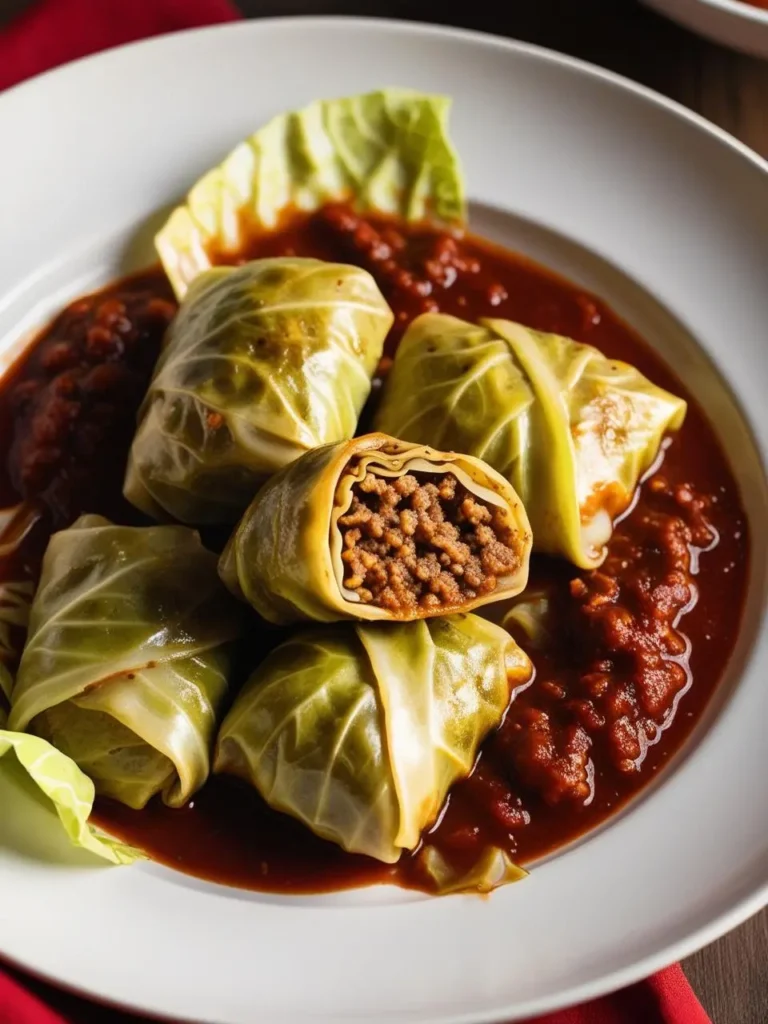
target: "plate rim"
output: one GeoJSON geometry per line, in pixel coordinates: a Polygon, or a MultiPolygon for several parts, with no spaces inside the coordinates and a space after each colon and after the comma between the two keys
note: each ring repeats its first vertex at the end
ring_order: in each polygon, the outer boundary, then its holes
{"type": "MultiPolygon", "coordinates": [[[[18,95],[54,88],[57,77],[75,74],[79,65],[93,62],[107,65],[115,52],[137,48],[161,48],[190,35],[211,35],[273,29],[284,31],[310,31],[314,27],[334,24],[367,32],[374,30],[377,22],[406,35],[423,35],[473,43],[555,64],[603,82],[610,87],[633,94],[651,106],[664,109],[738,153],[768,177],[768,161],[727,131],[681,103],[627,77],[590,62],[540,45],[503,37],[490,32],[402,19],[338,15],[281,15],[182,30],[119,46],[66,63],[23,82],[0,95],[0,110],[12,103],[18,95]]],[[[553,1011],[613,992],[637,981],[711,943],[768,905],[768,878],[751,893],[688,935],[597,981],[587,981],[567,989],[542,1003],[541,997],[515,1008],[515,1015],[553,1011]]],[[[13,967],[34,978],[103,1005],[140,1012],[160,1021],[186,1018],[173,1017],[136,1002],[129,1005],[90,991],[48,972],[42,972],[2,952],[0,956],[13,967]]],[[[432,1010],[421,1019],[446,1024],[493,1024],[504,1009],[446,1015],[432,1010]]],[[[727,0],[699,0],[702,4],[723,10],[762,14],[761,10],[727,0]]]]}
{"type": "MultiPolygon", "coordinates": [[[[158,48],[182,37],[233,33],[244,30],[255,31],[263,27],[285,29],[295,26],[308,28],[335,23],[345,27],[366,29],[379,22],[404,34],[414,32],[439,37],[461,39],[515,52],[537,56],[544,60],[570,68],[631,92],[654,105],[662,106],[724,142],[768,173],[768,160],[734,135],[696,111],[652,88],[594,62],[539,44],[487,31],[418,20],[372,16],[346,15],[275,15],[183,29],[110,47],[104,50],[69,61],[36,75],[0,92],[0,108],[24,93],[38,89],[50,79],[69,74],[82,65],[109,61],[113,54],[140,48],[158,48]]],[[[748,12],[762,14],[761,10],[735,0],[697,0],[701,4],[731,11],[743,8],[748,12]]]]}

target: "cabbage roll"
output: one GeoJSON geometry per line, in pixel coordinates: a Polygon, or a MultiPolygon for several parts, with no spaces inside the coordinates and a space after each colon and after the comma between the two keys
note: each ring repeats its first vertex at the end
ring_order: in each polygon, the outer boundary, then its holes
{"type": "Polygon", "coordinates": [[[181,526],[138,528],[116,526],[100,516],[82,515],[73,526],[52,536],[45,554],[40,583],[32,605],[28,637],[13,690],[8,730],[34,732],[73,760],[94,781],[97,792],[139,809],[159,792],[171,807],[182,806],[207,780],[219,713],[227,693],[233,642],[241,630],[241,606],[226,593],[216,574],[216,556],[203,547],[196,532],[181,526]]]}
{"type": "Polygon", "coordinates": [[[424,314],[412,322],[396,353],[375,421],[376,428],[409,441],[451,448],[485,460],[512,483],[524,503],[531,522],[535,550],[564,557],[584,570],[597,567],[604,558],[615,518],[629,507],[640,478],[656,461],[665,434],[680,429],[686,413],[686,402],[653,384],[631,365],[607,358],[595,348],[561,336],[534,331],[511,321],[485,319],[476,325],[442,314],[424,314]]]}
{"type": "Polygon", "coordinates": [[[448,612],[465,611],[520,593],[526,585],[532,540],[526,512],[510,483],[478,459],[403,442],[379,433],[314,449],[272,478],[259,492],[229,540],[218,567],[223,580],[234,593],[250,603],[264,619],[279,625],[299,620],[333,621],[352,618],[407,621],[448,612]]]}
{"type": "Polygon", "coordinates": [[[302,631],[274,650],[253,674],[222,725],[214,763],[214,772],[235,775],[252,784],[272,807],[296,817],[318,835],[348,850],[391,863],[418,845],[422,831],[436,820],[451,785],[471,772],[482,739],[499,724],[515,689],[529,681],[533,669],[527,657],[502,628],[476,615],[460,615],[408,623],[347,623],[302,631]]]}
{"type": "Polygon", "coordinates": [[[286,257],[252,261],[238,268],[214,268],[196,279],[173,322],[140,413],[125,480],[124,495],[141,510],[158,520],[174,519],[189,524],[234,524],[245,509],[260,485],[272,474],[310,449],[353,436],[394,317],[371,275],[361,268],[311,259],[286,257]]]}

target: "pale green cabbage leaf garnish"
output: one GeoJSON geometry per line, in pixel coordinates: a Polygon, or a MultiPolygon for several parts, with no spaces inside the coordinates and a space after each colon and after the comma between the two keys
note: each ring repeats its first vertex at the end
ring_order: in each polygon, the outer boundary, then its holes
{"type": "MultiPolygon", "coordinates": [[[[140,852],[110,838],[89,823],[95,795],[92,781],[68,758],[44,740],[31,735],[0,729],[0,773],[4,768],[4,755],[15,755],[16,760],[44,796],[50,800],[67,835],[74,845],[116,865],[130,864],[143,856],[140,852]]],[[[0,707],[0,725],[4,724],[5,714],[0,707]]]]}
{"type": "Polygon", "coordinates": [[[341,99],[317,101],[298,111],[279,115],[239,145],[193,186],[184,203],[175,209],[156,237],[156,248],[179,299],[194,278],[212,265],[211,253],[236,253],[241,249],[245,230],[274,230],[287,210],[313,211],[332,201],[349,201],[356,210],[395,214],[409,221],[430,218],[449,223],[462,223],[465,218],[465,196],[459,160],[447,133],[450,99],[406,89],[392,88],[341,99]]]}

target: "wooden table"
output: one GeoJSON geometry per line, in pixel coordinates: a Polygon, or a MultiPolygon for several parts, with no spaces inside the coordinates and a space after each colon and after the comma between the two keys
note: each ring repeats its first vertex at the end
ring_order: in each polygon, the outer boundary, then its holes
{"type": "MultiPolygon", "coordinates": [[[[368,0],[362,3],[314,0],[239,0],[239,7],[249,16],[288,14],[367,14],[457,25],[523,39],[592,61],[651,87],[689,106],[768,157],[768,63],[742,56],[703,41],[628,0],[472,0],[462,6],[425,0],[368,0]]],[[[741,928],[685,961],[684,969],[715,1024],[768,1024],[768,909],[741,928]]]]}

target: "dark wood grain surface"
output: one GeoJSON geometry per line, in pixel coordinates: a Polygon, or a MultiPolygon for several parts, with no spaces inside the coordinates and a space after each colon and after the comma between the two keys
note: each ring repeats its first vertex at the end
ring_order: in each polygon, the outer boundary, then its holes
{"type": "MultiPolygon", "coordinates": [[[[768,158],[768,63],[728,51],[698,38],[655,15],[632,0],[488,0],[473,0],[462,5],[420,0],[383,0],[379,2],[330,2],[322,0],[239,0],[239,7],[249,16],[304,14],[359,14],[443,23],[487,31],[532,42],[583,58],[632,78],[679,101],[713,121],[768,158]]],[[[715,1024],[768,1024],[768,909],[723,939],[687,960],[683,967],[715,1024]]]]}

